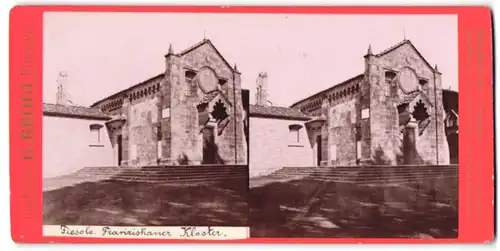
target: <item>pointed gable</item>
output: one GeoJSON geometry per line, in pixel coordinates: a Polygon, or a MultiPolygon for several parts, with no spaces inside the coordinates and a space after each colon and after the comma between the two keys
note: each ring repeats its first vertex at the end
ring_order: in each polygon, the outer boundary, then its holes
{"type": "Polygon", "coordinates": [[[230,78],[234,70],[228,62],[222,55],[209,39],[205,39],[177,54],[177,56],[181,57],[186,65],[194,69],[199,69],[205,66],[209,66],[214,69],[218,77],[230,78]]]}
{"type": "Polygon", "coordinates": [[[410,40],[404,40],[399,43],[392,46],[375,55],[378,58],[385,62],[389,65],[395,68],[400,68],[404,65],[408,65],[417,70],[420,76],[428,76],[436,71],[432,66],[423,56],[413,44],[410,40]]]}

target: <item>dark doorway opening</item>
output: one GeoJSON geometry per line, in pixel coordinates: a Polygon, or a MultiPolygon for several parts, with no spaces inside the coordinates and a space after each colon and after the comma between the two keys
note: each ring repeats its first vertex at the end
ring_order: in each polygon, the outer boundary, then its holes
{"type": "Polygon", "coordinates": [[[458,157],[459,153],[458,148],[459,147],[458,142],[458,135],[457,133],[454,133],[447,135],[447,139],[449,147],[450,157],[450,164],[458,164],[458,157]]]}
{"type": "Polygon", "coordinates": [[[320,166],[322,159],[322,140],[321,135],[319,135],[316,137],[317,151],[317,166],[320,166]]]}
{"type": "Polygon", "coordinates": [[[417,154],[416,145],[416,141],[417,133],[418,128],[407,127],[404,132],[403,139],[403,148],[404,164],[412,165],[419,164],[420,161],[417,154]]]}
{"type": "Polygon", "coordinates": [[[118,135],[117,138],[118,155],[118,166],[121,166],[122,158],[122,135],[118,135]]]}
{"type": "Polygon", "coordinates": [[[203,130],[203,164],[216,164],[217,148],[215,141],[214,128],[212,127],[205,127],[203,130]]]}

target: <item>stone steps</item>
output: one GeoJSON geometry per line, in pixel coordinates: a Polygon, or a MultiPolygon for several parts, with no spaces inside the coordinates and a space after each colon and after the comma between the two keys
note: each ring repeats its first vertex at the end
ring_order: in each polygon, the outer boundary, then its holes
{"type": "Polygon", "coordinates": [[[125,170],[136,170],[149,171],[166,170],[170,170],[193,169],[247,169],[247,166],[243,165],[199,165],[195,166],[187,165],[178,165],[174,166],[118,166],[109,166],[87,167],[83,168],[78,171],[93,170],[106,170],[110,169],[125,170]]]}
{"type": "Polygon", "coordinates": [[[306,178],[321,181],[329,181],[353,183],[395,183],[425,181],[440,179],[456,178],[458,175],[458,165],[447,165],[445,166],[371,166],[335,167],[285,167],[266,176],[267,178],[274,179],[306,178]]]}
{"type": "Polygon", "coordinates": [[[237,175],[225,176],[220,176],[218,177],[216,176],[208,178],[207,177],[193,178],[187,178],[169,179],[150,177],[114,177],[113,180],[127,181],[134,182],[153,182],[157,183],[166,182],[181,183],[179,182],[198,183],[202,183],[215,182],[229,180],[243,180],[247,179],[247,175],[239,175],[235,174],[237,175]]]}
{"type": "Polygon", "coordinates": [[[149,169],[133,168],[98,168],[94,169],[90,168],[85,168],[75,173],[80,174],[111,174],[128,173],[142,175],[152,175],[173,174],[177,174],[202,173],[223,173],[244,172],[248,172],[248,168],[179,168],[157,169],[153,170],[149,169]]]}
{"type": "Polygon", "coordinates": [[[428,170],[430,171],[410,170],[403,170],[399,171],[369,171],[347,172],[339,172],[333,171],[327,172],[305,171],[292,171],[273,173],[276,174],[306,174],[311,175],[309,174],[326,175],[339,175],[339,176],[343,175],[347,176],[364,175],[397,175],[401,174],[424,175],[431,174],[435,175],[453,173],[459,173],[455,170],[444,170],[434,171],[428,170]]]}
{"type": "MultiPolygon", "coordinates": [[[[311,178],[311,180],[326,182],[326,181],[331,182],[332,182],[361,185],[391,185],[407,183],[427,182],[432,181],[437,179],[433,177],[428,177],[430,178],[422,179],[416,179],[410,180],[406,178],[399,179],[379,180],[362,180],[364,181],[356,180],[335,179],[331,178],[311,178]]],[[[459,176],[447,176],[446,179],[451,179],[451,178],[455,179],[459,176]]]]}
{"type": "Polygon", "coordinates": [[[436,172],[448,170],[458,170],[458,166],[388,166],[362,167],[355,166],[351,167],[285,167],[274,172],[274,173],[285,172],[305,172],[303,171],[312,172],[317,172],[321,173],[328,172],[345,173],[368,172],[397,172],[406,171],[431,172],[436,172]]]}
{"type": "Polygon", "coordinates": [[[67,175],[57,178],[62,181],[89,180],[114,180],[136,182],[151,182],[179,184],[194,184],[216,182],[227,180],[248,180],[248,168],[245,166],[208,166],[182,166],[150,167],[86,167],[72,174],[67,175]]]}
{"type": "Polygon", "coordinates": [[[152,173],[130,172],[106,173],[91,172],[87,173],[79,173],[72,176],[85,177],[100,177],[98,176],[107,177],[155,177],[166,178],[189,177],[200,177],[227,176],[237,174],[248,176],[246,171],[221,172],[215,171],[208,172],[204,172],[200,173],[194,172],[170,172],[152,173]]]}
{"type": "Polygon", "coordinates": [[[427,170],[407,169],[405,170],[361,170],[353,171],[331,170],[324,171],[312,170],[291,170],[277,171],[271,174],[288,173],[311,173],[326,174],[330,173],[344,175],[368,174],[387,174],[408,173],[419,174],[434,173],[432,174],[438,173],[457,172],[457,169],[453,169],[431,170],[432,169],[427,170]]]}
{"type": "Polygon", "coordinates": [[[204,177],[208,178],[215,177],[223,177],[228,176],[241,175],[247,177],[249,176],[246,173],[242,172],[234,172],[232,173],[211,173],[193,174],[193,173],[182,175],[143,175],[124,173],[111,176],[112,177],[121,177],[125,178],[130,177],[142,177],[147,178],[149,177],[163,179],[171,179],[169,178],[176,179],[196,178],[200,178],[204,177]]]}
{"type": "MultiPolygon", "coordinates": [[[[336,182],[343,183],[350,183],[360,185],[372,185],[370,184],[377,185],[382,184],[389,185],[394,184],[409,183],[422,182],[436,180],[436,177],[432,177],[413,179],[409,179],[405,177],[404,178],[394,179],[390,179],[378,180],[374,179],[358,180],[345,180],[341,179],[323,178],[312,178],[313,180],[322,181],[336,182]]],[[[455,178],[459,177],[455,175],[456,176],[449,176],[441,177],[444,179],[455,178]]]]}
{"type": "Polygon", "coordinates": [[[339,173],[346,173],[369,172],[403,172],[407,171],[418,172],[436,172],[449,170],[453,170],[458,171],[458,166],[386,166],[362,167],[354,166],[352,167],[285,167],[272,173],[278,173],[282,172],[286,173],[295,172],[309,172],[326,173],[330,172],[339,173]]]}
{"type": "Polygon", "coordinates": [[[450,171],[449,172],[431,173],[425,173],[419,174],[409,173],[383,174],[368,174],[350,175],[346,175],[331,173],[288,173],[274,174],[270,176],[275,177],[284,178],[289,177],[303,177],[314,178],[319,177],[345,179],[352,179],[359,180],[374,179],[381,180],[402,178],[415,179],[430,177],[439,178],[439,177],[454,176],[458,175],[456,172],[450,171]]]}
{"type": "Polygon", "coordinates": [[[247,169],[236,169],[228,170],[230,169],[210,170],[203,170],[199,169],[201,170],[168,170],[158,171],[152,172],[152,171],[130,170],[90,170],[83,172],[77,172],[73,174],[114,174],[127,173],[136,174],[151,175],[174,174],[178,174],[201,173],[228,173],[243,172],[247,172],[247,169]]]}

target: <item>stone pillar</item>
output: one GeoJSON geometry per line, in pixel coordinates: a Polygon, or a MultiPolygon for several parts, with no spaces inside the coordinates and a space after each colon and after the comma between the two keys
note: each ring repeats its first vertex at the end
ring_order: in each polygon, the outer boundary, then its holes
{"type": "Polygon", "coordinates": [[[418,124],[413,118],[405,127],[405,129],[403,139],[403,148],[404,160],[404,164],[410,165],[415,164],[419,164],[418,161],[418,153],[416,147],[417,142],[418,138],[418,124]]]}
{"type": "MultiPolygon", "coordinates": [[[[244,119],[245,121],[242,96],[241,83],[241,73],[235,69],[233,73],[234,75],[234,93],[235,97],[233,97],[234,102],[233,107],[234,111],[232,111],[234,115],[233,120],[236,125],[234,133],[234,137],[236,138],[234,148],[236,152],[235,157],[234,163],[243,165],[248,164],[247,159],[247,145],[246,141],[245,132],[244,119]]],[[[267,75],[265,72],[265,77],[267,80],[267,75]]],[[[227,125],[231,127],[231,124],[227,125]]]]}
{"type": "Polygon", "coordinates": [[[434,79],[435,81],[433,89],[433,93],[428,96],[436,98],[431,102],[435,102],[434,110],[436,109],[431,116],[435,116],[436,120],[431,122],[435,128],[436,132],[435,134],[437,144],[436,148],[436,152],[437,156],[435,158],[432,162],[439,162],[435,164],[446,165],[450,164],[450,151],[446,136],[444,119],[442,119],[445,115],[443,104],[441,74],[438,70],[437,65],[435,66],[434,79]]]}
{"type": "Polygon", "coordinates": [[[121,112],[121,115],[124,120],[124,122],[121,128],[122,142],[122,159],[120,165],[127,166],[129,163],[129,120],[130,122],[129,114],[130,100],[128,96],[124,96],[123,101],[121,112]]]}
{"type": "Polygon", "coordinates": [[[328,151],[329,147],[328,139],[329,139],[328,135],[329,129],[329,101],[327,97],[323,97],[322,105],[321,110],[322,108],[322,116],[325,120],[321,128],[321,136],[322,140],[321,141],[322,145],[321,148],[322,152],[321,153],[322,159],[320,163],[320,166],[328,166],[329,162],[329,155],[328,151]]]}
{"type": "Polygon", "coordinates": [[[159,116],[158,121],[159,125],[158,146],[161,149],[157,149],[158,153],[158,159],[157,161],[159,165],[168,165],[172,164],[172,122],[171,118],[172,110],[172,96],[173,84],[179,79],[177,65],[175,65],[176,57],[173,53],[172,47],[170,45],[169,52],[165,57],[166,63],[165,77],[160,81],[160,89],[158,95],[158,102],[159,116]]]}
{"type": "MultiPolygon", "coordinates": [[[[195,142],[199,136],[198,132],[193,132],[192,128],[195,121],[196,114],[195,99],[189,96],[189,93],[187,92],[188,84],[185,77],[185,72],[182,59],[176,55],[170,54],[166,56],[167,62],[167,68],[165,76],[164,91],[164,98],[169,97],[170,101],[163,104],[170,112],[168,119],[164,111],[162,122],[166,124],[164,129],[164,148],[169,148],[170,154],[170,160],[172,164],[177,165],[196,164],[200,159],[200,154],[194,149],[196,145],[195,142]]],[[[164,157],[164,161],[168,161],[167,157],[164,157]]]]}
{"type": "Polygon", "coordinates": [[[372,160],[376,147],[373,143],[372,137],[373,127],[371,123],[372,103],[372,82],[376,82],[372,75],[377,73],[377,68],[372,66],[376,63],[376,58],[372,51],[371,45],[369,45],[366,55],[364,55],[365,62],[365,66],[364,79],[360,82],[359,104],[357,112],[360,124],[362,148],[361,151],[362,151],[360,163],[363,164],[370,164],[372,160]]]}

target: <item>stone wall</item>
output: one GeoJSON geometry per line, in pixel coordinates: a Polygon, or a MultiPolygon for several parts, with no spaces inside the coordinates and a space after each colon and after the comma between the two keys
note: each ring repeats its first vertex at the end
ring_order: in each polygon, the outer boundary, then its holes
{"type": "Polygon", "coordinates": [[[440,164],[449,164],[449,151],[444,130],[442,97],[441,92],[440,74],[435,72],[421,57],[410,43],[406,43],[401,46],[381,56],[367,55],[365,59],[366,65],[366,82],[369,87],[371,145],[372,159],[377,158],[385,164],[396,164],[398,158],[401,154],[401,143],[397,107],[404,94],[399,87],[397,81],[387,82],[384,74],[388,70],[398,72],[403,68],[408,67],[415,71],[420,80],[426,80],[419,83],[420,89],[428,99],[431,104],[427,108],[431,121],[422,135],[418,137],[416,146],[419,157],[415,164],[423,163],[436,164],[438,156],[440,164]]]}
{"type": "Polygon", "coordinates": [[[284,166],[311,166],[315,165],[313,155],[313,147],[314,141],[310,141],[303,121],[293,120],[252,117],[250,119],[250,164],[249,162],[250,177],[265,175],[280,169],[284,166]],[[297,142],[297,135],[289,130],[289,125],[296,124],[304,126],[299,131],[299,141],[297,142]]]}
{"type": "Polygon", "coordinates": [[[130,104],[128,108],[128,113],[127,128],[123,129],[128,131],[128,160],[130,165],[149,165],[157,162],[157,143],[158,135],[157,137],[158,114],[158,98],[155,96],[151,96],[130,104]]]}
{"type": "MultiPolygon", "coordinates": [[[[363,93],[368,93],[370,88],[363,84],[363,75],[358,75],[326,90],[312,96],[293,105],[292,107],[299,109],[309,116],[313,117],[323,115],[329,117],[320,130],[322,137],[322,165],[355,164],[357,159],[357,139],[356,134],[360,128],[369,133],[369,123],[366,120],[361,122],[360,113],[361,109],[369,107],[370,103],[368,98],[363,102],[363,93]],[[326,108],[327,112],[323,111],[326,108]]],[[[364,158],[369,158],[370,154],[366,149],[369,149],[370,141],[370,134],[365,133],[361,142],[364,158]]],[[[311,137],[315,138],[317,133],[317,129],[308,129],[311,137]]],[[[314,159],[317,159],[317,146],[314,144],[314,159]]]]}
{"type": "Polygon", "coordinates": [[[231,113],[229,122],[220,135],[217,135],[215,142],[218,148],[218,152],[225,164],[247,164],[247,153],[244,127],[243,106],[241,96],[241,85],[240,74],[236,72],[230,67],[218,53],[210,42],[206,41],[205,43],[181,55],[167,55],[167,78],[170,86],[171,138],[172,160],[174,161],[184,155],[186,156],[190,164],[200,164],[203,158],[202,152],[203,146],[202,136],[198,122],[198,114],[196,106],[200,103],[205,95],[196,85],[196,80],[191,83],[197,91],[186,96],[186,87],[187,84],[185,76],[187,71],[197,72],[204,68],[209,68],[213,70],[220,82],[219,89],[229,103],[231,113]]]}
{"type": "Polygon", "coordinates": [[[341,103],[347,100],[350,100],[353,95],[357,95],[360,91],[362,87],[361,83],[365,75],[361,74],[356,76],[341,83],[335,85],[325,90],[311,96],[292,105],[292,107],[300,110],[304,113],[310,116],[318,116],[322,114],[321,108],[323,103],[325,99],[331,104],[336,104],[341,103]]]}
{"type": "Polygon", "coordinates": [[[42,174],[43,178],[50,178],[69,174],[87,166],[113,166],[117,164],[117,159],[114,158],[113,147],[105,125],[106,121],[75,118],[70,118],[44,115],[43,120],[42,135],[43,139],[42,144],[42,174]],[[90,124],[98,124],[104,126],[99,130],[99,134],[95,131],[90,131],[90,124]]]}
{"type": "MultiPolygon", "coordinates": [[[[145,81],[142,85],[135,86],[129,89],[123,94],[124,98],[120,108],[121,114],[121,118],[125,120],[120,133],[115,133],[117,137],[121,132],[122,138],[122,165],[145,165],[157,163],[158,157],[157,153],[158,141],[158,129],[160,113],[159,113],[161,82],[164,75],[159,75],[145,81]]],[[[103,102],[104,107],[107,102],[103,102]]]]}
{"type": "Polygon", "coordinates": [[[358,116],[356,108],[357,106],[356,98],[354,97],[349,100],[334,105],[330,107],[329,111],[328,149],[324,149],[329,151],[329,165],[339,165],[356,164],[356,123],[358,120],[357,116],[358,116]]]}
{"type": "Polygon", "coordinates": [[[378,164],[397,164],[397,155],[400,154],[399,133],[397,106],[398,96],[393,92],[387,93],[384,89],[389,87],[385,80],[384,69],[382,63],[376,58],[372,56],[366,58],[367,68],[367,75],[366,83],[370,89],[368,97],[370,104],[369,110],[371,151],[371,159],[378,164]]]}
{"type": "MultiPolygon", "coordinates": [[[[203,136],[201,132],[203,125],[199,124],[198,106],[208,95],[202,91],[194,80],[187,81],[186,72],[196,73],[203,68],[211,68],[219,80],[217,86],[218,100],[224,100],[225,106],[228,110],[230,118],[229,122],[216,137],[216,142],[222,161],[226,164],[247,164],[247,147],[244,124],[245,116],[243,109],[240,73],[232,69],[217,51],[209,40],[205,40],[200,44],[179,54],[171,52],[165,56],[165,72],[114,95],[93,105],[109,115],[125,119],[122,129],[113,133],[114,138],[122,134],[122,156],[124,165],[171,164],[201,164],[203,157],[203,136]]],[[[213,107],[213,100],[209,100],[209,110],[213,107]]],[[[215,132],[218,133],[216,124],[215,132]]]]}
{"type": "Polygon", "coordinates": [[[170,100],[169,108],[170,114],[170,135],[171,159],[173,164],[181,164],[181,163],[185,157],[189,164],[200,164],[202,159],[201,152],[201,136],[192,130],[192,122],[197,119],[195,103],[196,103],[195,97],[187,97],[185,94],[185,86],[184,71],[181,59],[175,55],[171,55],[167,57],[167,71],[166,75],[167,81],[166,85],[170,88],[170,93],[165,94],[170,96],[169,100],[170,100]]]}

